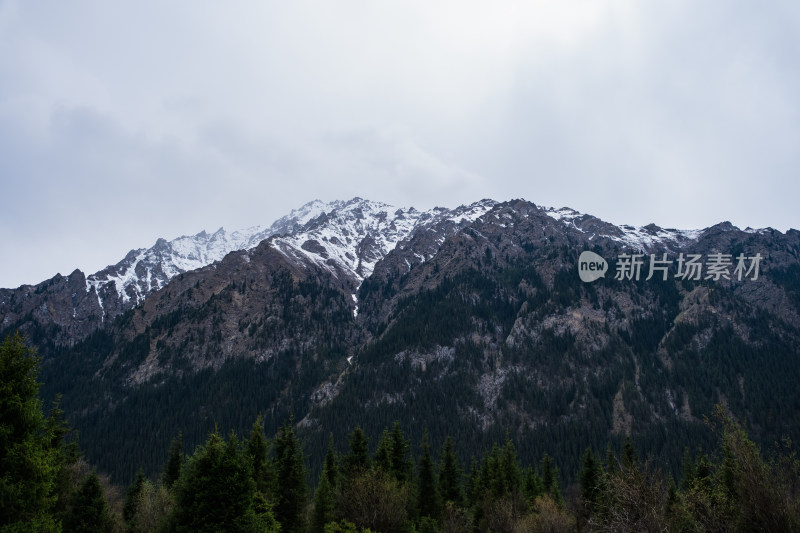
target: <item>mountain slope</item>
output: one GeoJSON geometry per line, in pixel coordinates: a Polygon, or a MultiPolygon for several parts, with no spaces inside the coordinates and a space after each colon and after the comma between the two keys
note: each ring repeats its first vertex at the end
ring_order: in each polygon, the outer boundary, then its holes
{"type": "MultiPolygon", "coordinates": [[[[308,220],[283,235],[274,235],[251,249],[232,252],[219,261],[178,275],[139,304],[72,345],[51,345],[42,370],[46,396],[64,393],[63,406],[83,436],[89,458],[120,479],[129,479],[140,465],[154,471],[175,432],[182,431],[188,445],[201,441],[214,426],[244,431],[260,412],[269,432],[293,414],[300,430],[320,446],[309,450],[313,462],[321,455],[329,431],[342,449],[347,433],[358,423],[374,437],[397,418],[416,441],[427,426],[434,447],[449,433],[467,450],[475,450],[510,433],[524,458],[539,458],[545,451],[560,461],[578,457],[588,444],[598,449],[631,433],[643,451],[659,457],[669,469],[680,459],[684,446],[710,445],[710,434],[701,420],[715,402],[724,403],[766,445],[785,434],[797,440],[800,421],[796,383],[799,378],[800,232],[741,231],[726,222],[698,232],[617,227],[590,216],[540,207],[522,200],[499,203],[485,201],[453,210],[404,211],[354,198],[308,220]],[[623,254],[641,251],[655,256],[722,253],[764,258],[758,279],[678,280],[674,261],[667,279],[613,279],[623,254]],[[578,255],[588,249],[609,260],[606,278],[584,284],[578,277],[578,255]]],[[[79,286],[80,275],[57,281],[64,286],[79,286]]],[[[574,474],[577,465],[561,463],[562,473],[574,474]]],[[[47,306],[71,305],[54,299],[47,306]]]]}

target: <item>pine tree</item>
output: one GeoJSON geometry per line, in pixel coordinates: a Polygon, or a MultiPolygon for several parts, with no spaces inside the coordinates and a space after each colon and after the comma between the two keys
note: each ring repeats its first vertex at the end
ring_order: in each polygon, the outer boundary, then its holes
{"type": "Polygon", "coordinates": [[[335,492],[338,481],[338,469],[333,444],[333,435],[330,433],[328,447],[321,475],[314,497],[314,507],[311,526],[312,531],[322,533],[327,523],[335,520],[335,492]]]}
{"type": "Polygon", "coordinates": [[[315,533],[324,533],[325,525],[335,519],[335,495],[328,476],[323,470],[314,496],[314,504],[313,513],[311,521],[311,530],[315,533]]]}
{"type": "Polygon", "coordinates": [[[279,434],[275,442],[275,449],[277,468],[277,476],[279,491],[277,504],[275,509],[276,517],[281,525],[281,530],[285,533],[293,533],[302,531],[304,527],[304,511],[307,500],[307,490],[303,453],[299,442],[294,433],[290,421],[280,428],[279,434]]]}
{"type": "Polygon", "coordinates": [[[549,494],[556,503],[561,503],[562,499],[558,481],[558,470],[553,464],[552,458],[547,454],[545,454],[542,460],[542,477],[544,488],[547,494],[549,494]]]}
{"type": "Polygon", "coordinates": [[[391,434],[391,473],[398,482],[403,483],[411,479],[413,465],[409,456],[410,448],[410,444],[401,431],[399,421],[395,421],[391,434]]]}
{"type": "Polygon", "coordinates": [[[392,474],[392,440],[388,431],[385,428],[381,436],[375,455],[374,462],[375,467],[387,474],[392,474]]]}
{"type": "Polygon", "coordinates": [[[115,527],[103,489],[96,472],[92,472],[85,480],[73,499],[70,511],[64,521],[64,529],[69,532],[82,533],[110,533],[115,527]]]}
{"type": "Polygon", "coordinates": [[[182,433],[179,432],[177,436],[172,440],[169,451],[168,460],[162,476],[162,482],[167,488],[171,488],[178,479],[180,475],[184,460],[183,450],[182,433]]]}
{"type": "Polygon", "coordinates": [[[700,488],[705,491],[710,492],[711,488],[712,466],[710,460],[703,452],[699,453],[695,463],[694,472],[694,481],[693,486],[700,488]]]}
{"type": "Polygon", "coordinates": [[[325,458],[323,465],[323,473],[327,478],[332,489],[336,489],[339,484],[339,468],[333,441],[333,435],[332,432],[329,436],[328,445],[325,458]]]}
{"type": "Polygon", "coordinates": [[[442,499],[446,502],[448,501],[452,502],[457,506],[463,505],[464,497],[462,487],[462,477],[463,475],[454,452],[452,439],[448,435],[443,446],[439,467],[439,488],[442,499]]]}
{"type": "Polygon", "coordinates": [[[344,465],[344,475],[349,481],[354,479],[368,470],[370,466],[370,459],[368,447],[368,441],[364,432],[360,427],[356,427],[349,437],[349,442],[350,452],[345,456],[344,465]]]}
{"type": "Polygon", "coordinates": [[[584,523],[594,515],[600,500],[600,480],[602,473],[598,464],[590,448],[587,448],[583,458],[583,465],[580,473],[579,480],[581,498],[578,516],[579,521],[584,523]]]}
{"type": "Polygon", "coordinates": [[[57,531],[58,525],[52,514],[55,500],[58,453],[51,445],[55,435],[49,435],[38,397],[40,384],[37,380],[39,360],[34,351],[26,346],[23,337],[18,333],[5,339],[0,346],[0,530],[19,531],[57,531]]]}
{"type": "Polygon", "coordinates": [[[515,448],[511,440],[507,435],[506,442],[499,457],[498,472],[503,494],[515,494],[520,492],[522,487],[522,479],[515,448]]]}
{"type": "Polygon", "coordinates": [[[533,501],[545,492],[543,482],[541,478],[530,465],[525,471],[524,480],[524,493],[528,500],[533,501]]]}
{"type": "Polygon", "coordinates": [[[45,433],[48,439],[48,445],[53,451],[55,455],[55,495],[56,499],[53,514],[56,521],[63,521],[69,508],[71,499],[79,487],[76,486],[77,465],[81,457],[77,442],[77,436],[68,441],[67,437],[72,431],[64,421],[64,412],[60,407],[61,396],[59,395],[54,402],[47,417],[45,433]]]}
{"type": "Polygon", "coordinates": [[[135,515],[136,515],[138,502],[147,478],[146,477],[142,469],[137,472],[137,476],[133,484],[128,488],[125,503],[123,509],[123,518],[126,524],[131,525],[135,515]]]}
{"type": "Polygon", "coordinates": [[[240,448],[240,442],[232,433],[226,443],[215,430],[210,436],[204,445],[198,447],[185,466],[179,479],[174,486],[176,503],[172,521],[172,529],[177,532],[251,531],[258,522],[254,507],[255,483],[252,478],[250,459],[240,448]]]}
{"type": "Polygon", "coordinates": [[[441,513],[441,509],[440,498],[428,440],[428,433],[425,429],[421,446],[422,455],[418,467],[417,500],[417,509],[420,517],[428,517],[437,520],[441,513]]]}
{"type": "Polygon", "coordinates": [[[252,466],[253,478],[256,484],[257,491],[269,498],[273,497],[276,491],[276,481],[275,477],[274,466],[268,455],[269,449],[269,443],[264,435],[263,428],[263,416],[259,414],[251,429],[247,445],[247,452],[252,461],[252,466]]]}
{"type": "Polygon", "coordinates": [[[482,463],[479,463],[473,455],[470,465],[470,470],[467,482],[467,489],[466,496],[470,505],[475,505],[478,501],[482,494],[483,487],[481,484],[481,476],[486,457],[484,456],[482,463]]]}
{"type": "Polygon", "coordinates": [[[590,448],[587,448],[583,459],[583,466],[581,472],[579,481],[581,493],[581,498],[590,512],[595,505],[596,501],[600,472],[596,461],[590,448]]]}

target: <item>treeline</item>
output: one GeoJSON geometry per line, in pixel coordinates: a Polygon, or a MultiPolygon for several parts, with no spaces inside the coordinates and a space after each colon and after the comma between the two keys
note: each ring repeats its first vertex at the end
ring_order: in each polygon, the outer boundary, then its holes
{"type": "Polygon", "coordinates": [[[649,531],[795,531],[800,529],[800,464],[788,441],[778,446],[768,461],[740,427],[719,405],[710,423],[720,439],[714,455],[685,453],[680,480],[660,471],[648,460],[639,458],[629,439],[617,456],[609,445],[602,459],[589,449],[583,454],[578,486],[562,491],[553,461],[546,454],[536,466],[521,464],[510,438],[472,461],[467,470],[459,461],[453,440],[447,437],[440,450],[431,450],[426,432],[414,451],[398,422],[383,432],[372,453],[365,431],[358,427],[350,433],[347,449],[339,454],[331,439],[314,491],[308,486],[306,459],[292,419],[280,427],[273,441],[266,438],[260,416],[246,438],[214,432],[187,457],[179,434],[173,441],[162,473],[154,480],[140,473],[124,494],[99,476],[81,458],[56,403],[45,417],[38,396],[38,360],[19,334],[6,339],[0,347],[0,531],[180,532],[184,531],[420,533],[424,532],[649,531]]]}

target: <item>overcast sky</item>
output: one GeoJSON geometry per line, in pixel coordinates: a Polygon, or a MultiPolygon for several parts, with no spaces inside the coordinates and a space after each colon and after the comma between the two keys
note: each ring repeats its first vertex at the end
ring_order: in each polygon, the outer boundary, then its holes
{"type": "Polygon", "coordinates": [[[567,206],[618,223],[699,229],[727,219],[741,227],[800,228],[800,1],[687,1],[375,1],[33,1],[0,0],[0,248],[0,287],[16,287],[80,268],[89,274],[120,260],[129,249],[151,246],[157,238],[267,224],[312,199],[333,200],[358,196],[401,206],[455,206],[488,197],[501,201],[519,197],[545,206],[567,206]]]}

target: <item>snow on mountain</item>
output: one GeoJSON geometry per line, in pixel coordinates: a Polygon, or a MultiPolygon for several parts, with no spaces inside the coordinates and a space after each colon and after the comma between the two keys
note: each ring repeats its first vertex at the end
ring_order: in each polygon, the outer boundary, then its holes
{"type": "Polygon", "coordinates": [[[490,209],[496,202],[488,200],[454,209],[436,208],[421,212],[413,208],[399,208],[383,203],[355,198],[349,201],[322,202],[316,199],[273,222],[269,227],[257,226],[231,232],[222,228],[211,234],[204,231],[192,236],[182,236],[170,241],[159,238],[152,248],[132,250],[122,261],[86,277],[86,291],[95,292],[101,308],[110,291],[115,292],[124,307],[135,305],[144,299],[149,293],[160,289],[177,275],[206,266],[220,260],[230,252],[251,249],[264,240],[274,236],[272,246],[297,260],[309,260],[328,269],[340,269],[358,283],[370,274],[376,263],[399,244],[410,237],[418,228],[449,220],[456,224],[465,224],[473,221],[490,209]]]}
{"type": "Polygon", "coordinates": [[[590,241],[596,237],[606,237],[618,242],[629,248],[639,250],[647,250],[659,246],[665,246],[671,249],[679,248],[698,240],[705,230],[686,230],[664,229],[652,224],[638,228],[628,225],[617,226],[600,220],[593,216],[584,214],[567,207],[563,207],[558,209],[541,207],[542,212],[550,217],[584,233],[588,233],[590,241]]]}
{"type": "MultiPolygon", "coordinates": [[[[337,276],[341,272],[353,278],[357,285],[372,273],[376,263],[399,245],[403,245],[421,228],[426,228],[448,221],[459,226],[472,222],[492,208],[497,202],[487,200],[452,209],[438,207],[425,211],[419,211],[414,208],[399,208],[383,203],[355,198],[347,202],[339,203],[335,209],[312,220],[298,232],[273,239],[272,245],[292,260],[306,259],[330,271],[337,276]]],[[[442,234],[439,244],[447,236],[442,234]]]]}
{"type": "Polygon", "coordinates": [[[138,303],[149,293],[163,287],[174,277],[182,273],[200,268],[220,260],[230,252],[252,248],[270,236],[293,233],[313,219],[318,217],[327,210],[338,207],[343,202],[324,203],[315,199],[298,209],[293,209],[289,214],[277,220],[270,227],[259,226],[228,232],[222,228],[211,234],[204,231],[192,236],[182,236],[170,241],[159,238],[152,248],[133,250],[121,261],[87,277],[86,286],[87,292],[96,291],[102,307],[104,288],[113,285],[123,304],[138,303]]]}
{"type": "MultiPolygon", "coordinates": [[[[231,232],[222,228],[211,234],[204,231],[192,236],[183,236],[170,241],[159,239],[152,248],[132,250],[122,261],[86,277],[86,292],[96,292],[99,305],[104,307],[104,299],[114,297],[116,307],[128,308],[140,302],[150,293],[163,287],[173,278],[185,272],[201,268],[220,260],[230,252],[252,249],[265,239],[271,239],[271,246],[299,264],[312,263],[330,271],[338,278],[347,278],[355,289],[371,274],[377,263],[393,250],[405,248],[417,232],[424,228],[432,237],[425,248],[416,247],[408,257],[418,262],[430,260],[447,237],[490,211],[498,203],[493,200],[483,200],[453,209],[438,207],[423,211],[355,198],[348,201],[323,202],[315,200],[293,210],[268,226],[256,226],[231,232]]],[[[586,234],[590,240],[596,237],[608,237],[630,248],[643,250],[662,245],[675,250],[697,240],[705,230],[684,231],[659,228],[653,224],[638,228],[614,225],[569,208],[537,207],[540,211],[554,220],[586,234]]]]}

